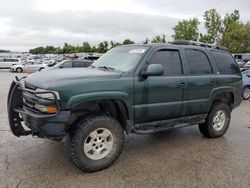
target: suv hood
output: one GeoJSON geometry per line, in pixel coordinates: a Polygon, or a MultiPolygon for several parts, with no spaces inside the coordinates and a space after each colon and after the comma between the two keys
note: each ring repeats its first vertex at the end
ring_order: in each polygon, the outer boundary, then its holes
{"type": "Polygon", "coordinates": [[[59,84],[61,85],[62,83],[67,82],[78,80],[81,80],[86,81],[86,79],[92,79],[90,80],[98,79],[98,80],[102,79],[119,78],[122,74],[122,72],[109,71],[93,68],[67,68],[63,69],[50,69],[46,71],[46,68],[44,71],[35,73],[32,74],[27,77],[26,80],[27,83],[39,88],[46,89],[50,88],[52,86],[59,84]]]}

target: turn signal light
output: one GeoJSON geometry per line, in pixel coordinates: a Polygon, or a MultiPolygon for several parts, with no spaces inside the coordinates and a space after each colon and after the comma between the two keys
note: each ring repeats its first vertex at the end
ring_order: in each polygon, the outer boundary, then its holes
{"type": "Polygon", "coordinates": [[[56,113],[57,111],[57,110],[56,106],[50,106],[48,107],[47,108],[47,113],[56,113]]]}

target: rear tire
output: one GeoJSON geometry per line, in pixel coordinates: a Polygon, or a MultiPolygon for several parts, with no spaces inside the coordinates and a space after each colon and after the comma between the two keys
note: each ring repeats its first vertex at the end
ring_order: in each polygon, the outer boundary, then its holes
{"type": "Polygon", "coordinates": [[[229,105],[224,103],[217,103],[213,105],[206,119],[205,123],[201,124],[199,124],[199,129],[202,134],[206,137],[213,138],[215,138],[223,136],[226,132],[229,126],[231,117],[231,111],[229,105]]]}
{"type": "Polygon", "coordinates": [[[113,164],[120,154],[123,146],[124,138],[124,131],[122,127],[119,122],[112,118],[107,115],[97,114],[84,117],[73,126],[75,126],[69,135],[67,140],[68,142],[68,149],[71,162],[79,169],[85,172],[93,172],[101,170],[106,168],[113,164]]]}
{"type": "Polygon", "coordinates": [[[20,73],[24,70],[22,68],[18,67],[17,69],[16,67],[16,72],[20,73]]]}

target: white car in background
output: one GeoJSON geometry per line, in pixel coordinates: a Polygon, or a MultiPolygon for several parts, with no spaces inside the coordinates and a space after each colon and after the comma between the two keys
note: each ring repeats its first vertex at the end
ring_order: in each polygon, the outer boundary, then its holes
{"type": "Polygon", "coordinates": [[[23,62],[19,59],[15,58],[1,58],[0,61],[0,69],[9,69],[14,65],[19,65],[23,62]]]}
{"type": "Polygon", "coordinates": [[[47,64],[39,62],[28,62],[26,63],[20,64],[12,66],[11,69],[12,72],[19,72],[17,73],[26,72],[31,72],[40,71],[48,67],[47,64]]]}

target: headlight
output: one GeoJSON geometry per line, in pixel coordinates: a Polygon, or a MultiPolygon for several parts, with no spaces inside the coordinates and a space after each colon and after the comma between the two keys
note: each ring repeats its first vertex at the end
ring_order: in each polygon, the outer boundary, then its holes
{"type": "MultiPolygon", "coordinates": [[[[41,98],[48,99],[55,99],[54,95],[51,93],[38,93],[40,94],[37,94],[35,95],[41,98]]],[[[60,99],[60,96],[58,92],[56,91],[52,91],[40,89],[39,88],[35,90],[37,91],[35,92],[52,92],[56,95],[57,99],[60,99]]]]}

